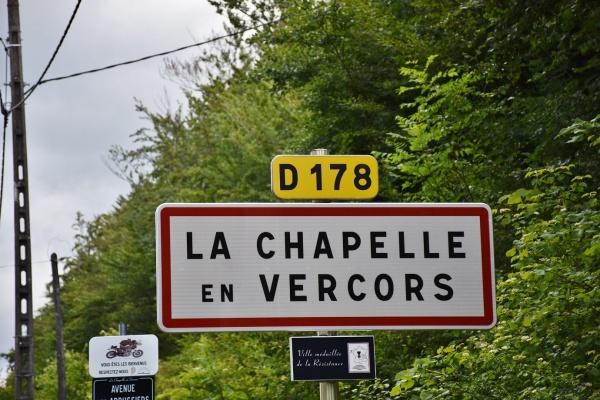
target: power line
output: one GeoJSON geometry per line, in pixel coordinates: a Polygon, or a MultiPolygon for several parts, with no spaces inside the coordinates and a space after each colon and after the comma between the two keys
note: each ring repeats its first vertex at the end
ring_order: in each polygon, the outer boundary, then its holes
{"type": "MultiPolygon", "coordinates": [[[[35,264],[50,263],[51,260],[49,259],[49,260],[37,261],[33,261],[30,263],[35,264]]],[[[16,266],[13,264],[9,265],[0,265],[0,269],[7,268],[13,268],[16,266]]]]}
{"type": "MultiPolygon", "coordinates": [[[[243,34],[249,31],[274,24],[280,21],[281,19],[276,20],[257,25],[238,31],[201,42],[171,50],[155,54],[132,60],[114,64],[103,67],[85,71],[63,76],[39,81],[36,85],[37,86],[45,83],[62,80],[103,71],[148,60],[153,58],[160,57],[175,53],[184,50],[204,45],[225,39],[243,34]]],[[[33,88],[26,92],[29,93],[33,88]]]]}
{"type": "Polygon", "coordinates": [[[43,78],[46,74],[57,56],[58,52],[61,47],[74,20],[82,0],[78,0],[67,25],[62,35],[60,40],[44,70],[37,82],[28,90],[24,93],[26,94],[19,104],[11,106],[9,112],[13,110],[20,105],[26,101],[40,84],[43,83],[43,78]]]}

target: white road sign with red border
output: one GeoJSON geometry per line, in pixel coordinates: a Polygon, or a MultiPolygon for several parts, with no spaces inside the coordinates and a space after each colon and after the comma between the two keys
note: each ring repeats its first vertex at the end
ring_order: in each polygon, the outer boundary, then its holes
{"type": "Polygon", "coordinates": [[[486,204],[304,203],[271,203],[267,204],[162,204],[156,211],[158,325],[166,332],[277,330],[484,329],[491,328],[496,322],[492,223],[490,208],[486,204]]]}

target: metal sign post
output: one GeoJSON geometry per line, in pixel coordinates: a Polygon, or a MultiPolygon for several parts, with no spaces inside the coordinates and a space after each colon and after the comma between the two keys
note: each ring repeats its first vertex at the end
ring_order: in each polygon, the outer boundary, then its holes
{"type": "MultiPolygon", "coordinates": [[[[320,400],[338,400],[339,396],[339,381],[320,381],[319,384],[320,396],[320,400]]],[[[334,331],[320,331],[316,333],[319,336],[334,336],[338,333],[334,331]]]]}
{"type": "MultiPolygon", "coordinates": [[[[336,381],[323,381],[319,383],[320,395],[320,400],[338,400],[339,396],[339,383],[336,381]]],[[[311,156],[329,156],[329,149],[316,149],[311,152],[311,156]]],[[[338,333],[334,331],[318,331],[316,336],[334,336],[338,333]]],[[[373,197],[375,196],[378,190],[378,186],[375,186],[375,191],[372,196],[373,197]]],[[[323,200],[312,200],[315,202],[323,202],[323,200]]],[[[377,166],[376,162],[374,166],[377,166]]],[[[274,175],[272,171],[272,176],[274,175]]],[[[322,189],[322,187],[318,189],[322,189]]],[[[274,191],[274,193],[278,193],[274,191]]]]}

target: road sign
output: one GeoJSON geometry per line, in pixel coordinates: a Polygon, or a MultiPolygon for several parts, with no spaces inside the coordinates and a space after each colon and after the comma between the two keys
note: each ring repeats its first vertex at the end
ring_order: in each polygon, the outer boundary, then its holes
{"type": "Polygon", "coordinates": [[[170,332],[269,330],[304,330],[490,328],[496,323],[491,211],[485,204],[432,204],[314,203],[286,204],[163,204],[156,211],[158,323],[161,329],[170,332]]]}
{"type": "Polygon", "coordinates": [[[291,381],[330,381],[376,379],[376,370],[374,340],[374,336],[319,336],[307,337],[290,337],[290,349],[291,381]]]}
{"type": "Polygon", "coordinates": [[[323,156],[311,155],[280,155],[273,159],[271,165],[271,181],[272,192],[280,199],[302,199],[306,200],[321,199],[372,199],[378,194],[378,168],[377,161],[372,156],[364,155],[340,156],[327,155],[323,156]]]}
{"type": "Polygon", "coordinates": [[[92,377],[97,378],[107,378],[150,375],[155,375],[158,371],[159,358],[158,343],[158,338],[154,335],[129,335],[127,336],[102,336],[92,338],[89,343],[89,372],[92,377]]]}
{"type": "Polygon", "coordinates": [[[123,399],[138,400],[154,400],[154,376],[146,377],[132,377],[112,378],[92,379],[92,400],[119,400],[123,399]]]}

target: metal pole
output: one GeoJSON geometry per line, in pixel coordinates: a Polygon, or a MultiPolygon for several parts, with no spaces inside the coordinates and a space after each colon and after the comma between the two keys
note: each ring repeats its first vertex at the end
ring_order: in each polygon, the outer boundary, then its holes
{"type": "Polygon", "coordinates": [[[10,69],[11,77],[11,104],[13,139],[13,168],[15,193],[14,206],[15,260],[15,399],[22,400],[34,400],[34,361],[31,259],[28,182],[23,78],[21,50],[19,0],[7,0],[8,13],[10,69]]]}
{"type": "Polygon", "coordinates": [[[58,400],[67,400],[66,389],[66,377],[65,366],[64,343],[63,325],[61,299],[60,298],[60,286],[58,270],[58,261],[57,256],[54,252],[51,256],[52,274],[53,297],[55,309],[56,339],[57,367],[58,389],[58,400]]]}
{"type": "Polygon", "coordinates": [[[339,386],[338,382],[319,382],[320,396],[320,400],[337,400],[339,397],[339,386]]]}
{"type": "MultiPolygon", "coordinates": [[[[336,381],[328,381],[324,382],[319,382],[320,396],[320,400],[338,400],[339,396],[339,383],[336,381]]],[[[329,149],[316,149],[311,151],[311,155],[329,155],[329,149]]],[[[320,331],[316,333],[319,336],[335,336],[337,332],[331,331],[320,331]]],[[[316,200],[312,202],[320,202],[316,200]]]]}
{"type": "MultiPolygon", "coordinates": [[[[339,383],[336,381],[328,381],[319,383],[320,395],[320,400],[338,400],[339,396],[339,383]]],[[[333,331],[317,331],[318,336],[336,336],[337,332],[333,331]]]]}
{"type": "Polygon", "coordinates": [[[127,334],[127,324],[123,323],[120,323],[119,326],[119,336],[126,336],[127,334]]]}

